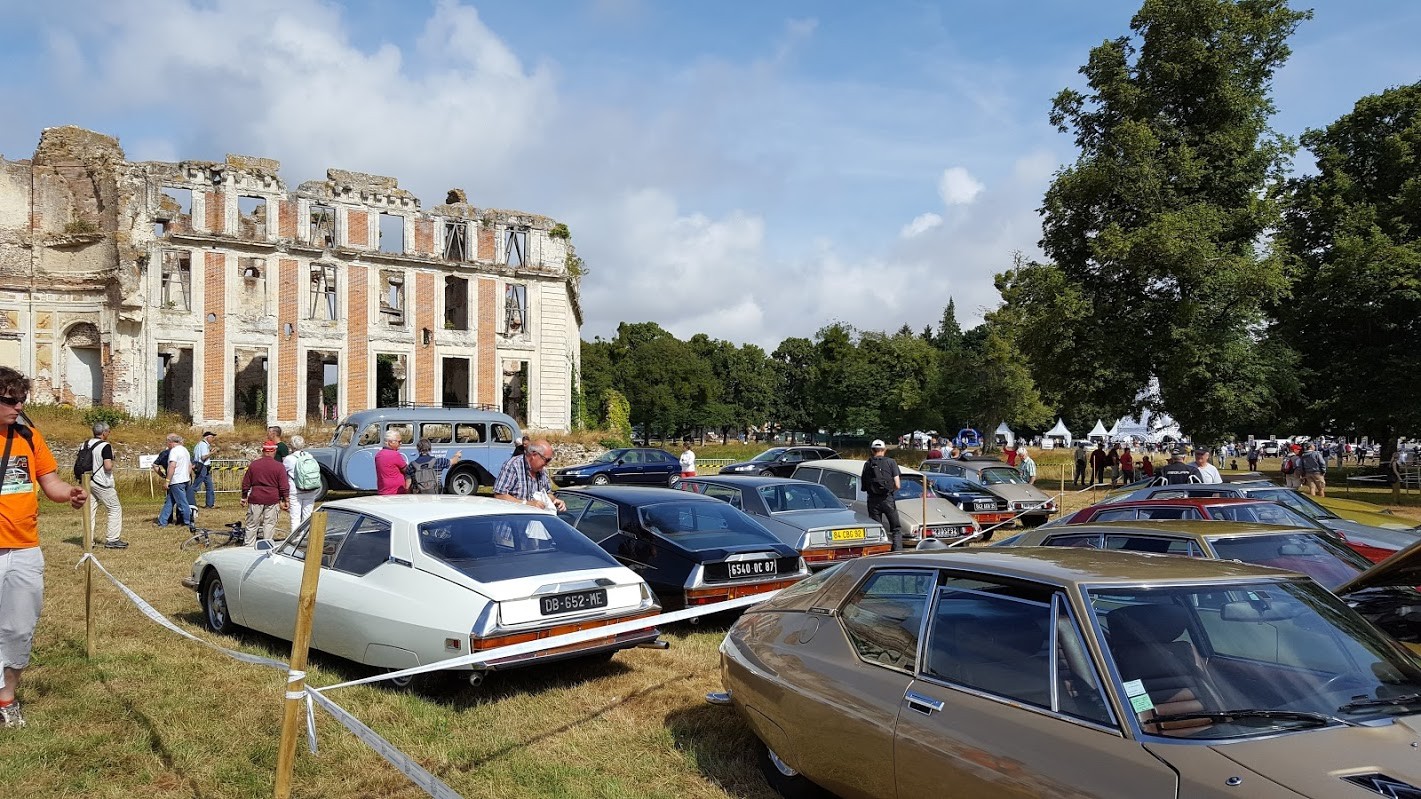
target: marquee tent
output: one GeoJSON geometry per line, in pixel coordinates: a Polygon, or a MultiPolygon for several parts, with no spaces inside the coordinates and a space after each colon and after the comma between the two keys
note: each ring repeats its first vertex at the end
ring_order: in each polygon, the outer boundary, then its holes
{"type": "Polygon", "coordinates": [[[1001,422],[994,432],[997,445],[1002,447],[1009,448],[1015,447],[1016,443],[1016,439],[1015,435],[1005,422],[1001,422]]]}
{"type": "Polygon", "coordinates": [[[1073,440],[1073,436],[1064,424],[1063,419],[1058,417],[1058,423],[1044,434],[1044,439],[1054,440],[1059,446],[1066,447],[1072,446],[1073,440]]]}

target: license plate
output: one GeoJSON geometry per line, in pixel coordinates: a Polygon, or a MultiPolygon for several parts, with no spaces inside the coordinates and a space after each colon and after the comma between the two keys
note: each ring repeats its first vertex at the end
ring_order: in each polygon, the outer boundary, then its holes
{"type": "Polygon", "coordinates": [[[995,510],[996,504],[990,501],[978,501],[974,503],[974,509],[978,511],[990,511],[995,510]]]}
{"type": "Polygon", "coordinates": [[[848,529],[832,530],[831,535],[831,541],[861,540],[866,537],[865,528],[852,528],[848,529]]]}
{"type": "Polygon", "coordinates": [[[743,578],[777,574],[778,564],[776,560],[755,560],[753,561],[735,561],[727,562],[729,578],[743,578]]]}
{"type": "Polygon", "coordinates": [[[540,608],[542,615],[549,615],[566,612],[601,609],[607,607],[608,603],[606,590],[602,589],[584,591],[540,597],[540,608]]]}

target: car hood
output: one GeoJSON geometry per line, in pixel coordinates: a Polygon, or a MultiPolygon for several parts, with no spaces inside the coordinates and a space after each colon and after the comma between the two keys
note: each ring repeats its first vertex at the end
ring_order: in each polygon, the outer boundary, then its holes
{"type": "MultiPolygon", "coordinates": [[[[1381,726],[1336,727],[1207,746],[1148,743],[1145,747],[1196,784],[1221,784],[1232,766],[1236,773],[1241,768],[1295,792],[1301,797],[1351,799],[1367,796],[1410,796],[1406,793],[1391,793],[1346,782],[1343,778],[1379,775],[1413,786],[1421,786],[1421,762],[1413,745],[1421,731],[1421,717],[1407,716],[1381,726]]],[[[1249,781],[1245,776],[1242,784],[1246,795],[1249,781]]]]}
{"type": "Polygon", "coordinates": [[[1367,589],[1406,586],[1421,586],[1421,539],[1344,583],[1337,586],[1332,592],[1340,596],[1367,589]]]}
{"type": "Polygon", "coordinates": [[[1311,498],[1329,511],[1347,520],[1373,526],[1391,529],[1415,529],[1418,525],[1411,519],[1396,515],[1374,504],[1360,501],[1329,497],[1315,497],[1311,498]]]}
{"type": "Polygon", "coordinates": [[[1349,540],[1365,545],[1386,549],[1402,550],[1421,539],[1421,531],[1384,528],[1339,518],[1316,519],[1317,523],[1331,530],[1340,532],[1349,540]]]}
{"type": "Polygon", "coordinates": [[[801,530],[830,527],[851,527],[876,526],[876,524],[862,520],[854,511],[847,509],[819,509],[815,510],[798,510],[773,513],[770,519],[801,530]]]}
{"type": "Polygon", "coordinates": [[[975,520],[948,500],[933,496],[926,501],[927,516],[923,518],[924,505],[922,499],[908,499],[895,502],[896,509],[901,519],[910,524],[943,524],[966,525],[975,524],[975,520]]]}

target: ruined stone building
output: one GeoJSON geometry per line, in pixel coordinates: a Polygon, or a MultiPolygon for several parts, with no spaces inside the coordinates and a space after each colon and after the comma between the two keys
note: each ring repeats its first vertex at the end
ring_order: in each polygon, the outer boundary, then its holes
{"type": "Polygon", "coordinates": [[[32,401],[114,405],[138,416],[173,411],[202,426],[225,426],[242,417],[294,425],[372,407],[400,403],[489,406],[505,410],[533,429],[568,429],[579,370],[579,264],[565,227],[539,215],[474,207],[460,190],[451,190],[445,204],[427,210],[392,178],[337,170],[288,192],[274,160],[230,155],[224,161],[128,162],[116,138],[73,127],[46,129],[31,160],[0,160],[0,359],[33,377],[32,401]]]}

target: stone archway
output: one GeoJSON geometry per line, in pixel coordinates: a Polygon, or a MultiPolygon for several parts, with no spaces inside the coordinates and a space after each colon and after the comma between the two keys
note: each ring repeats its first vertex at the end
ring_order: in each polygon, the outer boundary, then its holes
{"type": "Polygon", "coordinates": [[[103,404],[103,384],[101,340],[97,326],[87,322],[81,322],[69,327],[64,342],[64,365],[63,398],[79,407],[88,407],[103,404]]]}

